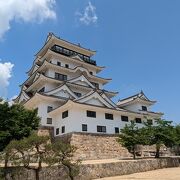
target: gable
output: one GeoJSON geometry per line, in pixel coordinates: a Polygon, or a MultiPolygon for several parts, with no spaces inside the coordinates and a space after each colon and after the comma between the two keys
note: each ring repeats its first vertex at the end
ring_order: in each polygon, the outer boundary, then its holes
{"type": "Polygon", "coordinates": [[[80,57],[79,55],[73,55],[75,56],[71,56],[71,58],[76,59],[82,61],[83,61],[80,57]]]}
{"type": "Polygon", "coordinates": [[[112,106],[117,107],[117,105],[110,99],[103,93],[102,96],[106,101],[112,105],[112,106]]]}
{"type": "Polygon", "coordinates": [[[30,98],[29,97],[23,90],[22,93],[21,93],[19,98],[19,102],[26,101],[30,98]]]}
{"type": "Polygon", "coordinates": [[[145,95],[141,95],[139,98],[143,100],[149,101],[149,100],[145,95]]]}
{"type": "Polygon", "coordinates": [[[81,85],[88,87],[90,86],[87,82],[83,81],[80,81],[80,80],[72,83],[76,84],[81,85]]]}
{"type": "Polygon", "coordinates": [[[105,107],[106,105],[99,100],[100,99],[93,98],[91,99],[90,99],[84,102],[84,103],[93,105],[105,107]]]}
{"type": "Polygon", "coordinates": [[[77,102],[86,103],[87,103],[87,102],[92,104],[93,105],[98,105],[99,107],[99,105],[103,106],[102,105],[107,107],[110,108],[115,108],[109,103],[101,96],[96,92],[92,93],[91,91],[90,93],[87,94],[89,95],[86,95],[83,97],[79,99],[77,99],[77,102]]]}
{"type": "Polygon", "coordinates": [[[69,89],[70,88],[66,86],[68,85],[64,85],[62,86],[61,86],[55,89],[45,93],[45,94],[50,95],[58,96],[59,97],[72,98],[76,98],[76,95],[69,89]]]}
{"type": "Polygon", "coordinates": [[[57,92],[53,94],[55,96],[67,98],[75,98],[66,90],[60,89],[62,90],[60,90],[57,92]]]}
{"type": "Polygon", "coordinates": [[[68,81],[75,84],[85,85],[84,86],[90,87],[89,86],[93,88],[96,88],[86,79],[88,78],[86,78],[82,75],[74,79],[68,81]]]}

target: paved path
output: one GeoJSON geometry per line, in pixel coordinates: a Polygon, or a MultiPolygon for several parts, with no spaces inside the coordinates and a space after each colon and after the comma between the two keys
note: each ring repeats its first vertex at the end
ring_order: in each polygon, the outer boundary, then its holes
{"type": "Polygon", "coordinates": [[[124,161],[122,162],[127,161],[137,161],[132,159],[130,160],[126,160],[112,159],[101,159],[99,160],[88,160],[82,161],[82,164],[99,164],[110,163],[121,162],[124,161]]]}
{"type": "Polygon", "coordinates": [[[98,180],[180,180],[180,167],[176,168],[169,168],[161,169],[150,171],[140,173],[136,173],[129,175],[118,176],[106,178],[102,178],[98,180]]]}

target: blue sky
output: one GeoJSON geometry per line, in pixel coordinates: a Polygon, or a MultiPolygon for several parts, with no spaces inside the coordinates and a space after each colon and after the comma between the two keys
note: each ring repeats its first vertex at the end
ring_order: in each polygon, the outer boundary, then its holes
{"type": "Polygon", "coordinates": [[[180,1],[176,0],[171,1],[167,0],[97,0],[57,0],[42,0],[43,5],[37,3],[39,0],[27,0],[27,2],[32,9],[28,12],[21,0],[16,0],[16,6],[8,7],[7,2],[0,2],[0,91],[1,95],[10,98],[18,94],[20,90],[19,86],[27,77],[25,72],[29,70],[35,57],[34,56],[44,43],[48,32],[53,32],[64,39],[77,43],[81,43],[81,45],[98,51],[94,58],[98,65],[104,65],[107,67],[100,75],[114,80],[104,87],[109,90],[119,91],[119,95],[114,100],[132,95],[142,90],[151,99],[158,101],[153,110],[165,112],[165,119],[176,121],[174,123],[180,123],[180,94],[179,96],[180,88],[180,60],[180,1]],[[8,72],[1,69],[7,61],[15,66],[9,67],[8,72]],[[12,72],[12,77],[3,79],[3,73],[12,72]]]}

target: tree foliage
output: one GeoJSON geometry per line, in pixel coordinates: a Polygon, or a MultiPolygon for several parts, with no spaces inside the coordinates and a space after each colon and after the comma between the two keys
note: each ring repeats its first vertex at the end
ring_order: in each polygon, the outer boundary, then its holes
{"type": "Polygon", "coordinates": [[[144,132],[145,135],[146,133],[147,145],[156,145],[156,153],[155,157],[158,158],[159,158],[160,154],[160,149],[162,145],[165,145],[167,147],[172,147],[175,143],[175,139],[174,128],[171,121],[161,120],[163,119],[158,119],[157,121],[156,119],[155,125],[146,124],[146,126],[141,129],[141,132],[144,132]]]}
{"type": "Polygon", "coordinates": [[[9,143],[12,139],[18,140],[22,139],[24,137],[28,137],[31,133],[32,131],[37,129],[39,124],[40,119],[37,116],[37,110],[26,110],[23,106],[16,104],[9,106],[7,102],[0,104],[0,151],[2,151],[9,143]]]}
{"type": "Polygon", "coordinates": [[[58,140],[54,142],[51,147],[52,149],[52,157],[51,157],[54,163],[58,164],[60,166],[62,165],[65,169],[67,173],[71,180],[73,180],[75,176],[77,176],[79,173],[79,166],[81,162],[80,160],[73,160],[73,158],[74,154],[77,149],[76,147],[58,140]]]}
{"type": "Polygon", "coordinates": [[[180,155],[180,125],[176,125],[174,129],[175,136],[174,140],[175,142],[174,151],[176,155],[180,155]]]}
{"type": "Polygon", "coordinates": [[[119,135],[118,142],[123,146],[127,148],[129,152],[133,154],[133,158],[135,159],[136,158],[135,154],[136,156],[136,146],[140,144],[144,143],[144,138],[143,134],[140,133],[140,131],[136,125],[135,122],[131,121],[131,123],[127,125],[127,123],[123,129],[121,129],[121,133],[119,135]]]}
{"type": "Polygon", "coordinates": [[[48,149],[47,147],[50,141],[48,136],[38,136],[37,134],[33,133],[33,134],[26,138],[19,140],[15,140],[11,141],[4,151],[5,158],[8,158],[8,163],[9,162],[17,167],[18,167],[21,165],[22,165],[27,169],[31,169],[35,171],[36,176],[36,180],[39,180],[39,174],[42,168],[42,164],[49,155],[48,149]],[[34,166],[33,164],[34,162],[34,166]]]}
{"type": "MultiPolygon", "coordinates": [[[[4,151],[4,154],[2,154],[2,157],[12,164],[19,168],[20,165],[24,165],[22,166],[27,169],[31,169],[35,171],[36,179],[37,180],[39,180],[40,172],[42,170],[42,166],[44,165],[48,166],[57,165],[65,168],[66,171],[68,176],[73,180],[75,176],[77,176],[79,172],[79,161],[73,161],[72,158],[76,149],[75,147],[68,144],[64,143],[59,140],[54,143],[51,143],[49,136],[38,136],[37,134],[33,133],[32,135],[26,138],[19,140],[15,140],[11,141],[4,151]]],[[[7,165],[5,168],[7,169],[7,165]]]]}
{"type": "Polygon", "coordinates": [[[160,148],[164,145],[167,147],[171,147],[175,145],[179,145],[180,143],[180,126],[173,127],[172,122],[173,121],[167,121],[160,119],[156,121],[154,125],[153,125],[147,121],[148,122],[144,124],[145,126],[139,129],[137,127],[135,123],[133,122],[132,121],[130,125],[126,125],[121,131],[118,141],[131,152],[133,153],[135,159],[135,149],[136,145],[140,144],[141,145],[155,145],[156,147],[156,153],[155,157],[158,158],[160,157],[160,148]]]}

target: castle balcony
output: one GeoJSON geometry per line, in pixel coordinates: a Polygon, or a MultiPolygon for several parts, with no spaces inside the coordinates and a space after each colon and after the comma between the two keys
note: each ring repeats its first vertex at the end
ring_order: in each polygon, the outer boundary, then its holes
{"type": "Polygon", "coordinates": [[[57,45],[55,45],[51,47],[51,50],[55,52],[66,56],[69,57],[77,55],[85,62],[96,66],[96,61],[91,59],[90,58],[90,57],[84,55],[69,49],[67,49],[57,45]]]}

